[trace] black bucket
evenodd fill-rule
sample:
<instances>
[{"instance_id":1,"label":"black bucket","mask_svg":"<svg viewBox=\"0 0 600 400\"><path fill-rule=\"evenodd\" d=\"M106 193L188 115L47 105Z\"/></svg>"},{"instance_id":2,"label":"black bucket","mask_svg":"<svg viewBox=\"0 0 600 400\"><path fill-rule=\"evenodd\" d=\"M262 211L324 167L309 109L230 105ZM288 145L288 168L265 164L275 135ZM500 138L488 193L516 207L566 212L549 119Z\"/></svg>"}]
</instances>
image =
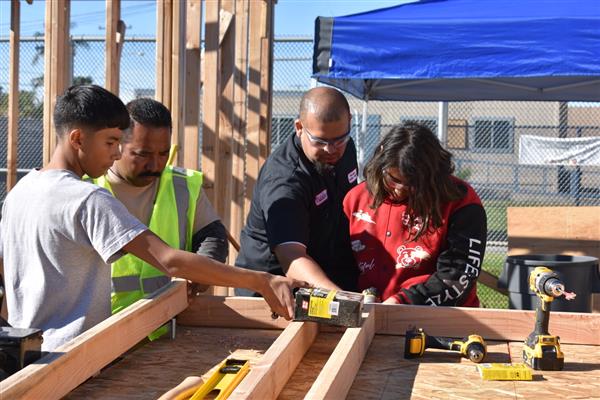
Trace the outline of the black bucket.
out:
<instances>
[{"instance_id":1,"label":"black bucket","mask_svg":"<svg viewBox=\"0 0 600 400\"><path fill-rule=\"evenodd\" d=\"M551 305L551 311L584 312L592 312L592 293L600 293L600 272L597 258L586 256L552 255L530 255L520 255L507 257L503 270L498 282L498 287L507 289L509 293L509 308L514 309L534 310L538 304L537 296L529 289L529 276L535 267L544 266L554 271L565 285L566 291L576 293L576 299L568 301L562 296L554 300Z\"/></svg>"}]
</instances>

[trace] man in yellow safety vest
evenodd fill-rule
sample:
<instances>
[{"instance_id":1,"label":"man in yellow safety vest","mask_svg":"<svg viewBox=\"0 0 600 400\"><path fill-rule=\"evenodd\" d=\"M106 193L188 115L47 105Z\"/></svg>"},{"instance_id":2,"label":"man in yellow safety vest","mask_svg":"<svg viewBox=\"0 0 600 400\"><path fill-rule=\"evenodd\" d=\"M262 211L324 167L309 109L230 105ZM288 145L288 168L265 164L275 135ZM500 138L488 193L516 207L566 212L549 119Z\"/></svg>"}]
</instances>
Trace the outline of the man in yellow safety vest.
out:
<instances>
[{"instance_id":1,"label":"man in yellow safety vest","mask_svg":"<svg viewBox=\"0 0 600 400\"><path fill-rule=\"evenodd\" d=\"M168 165L171 146L171 116L169 110L160 102L147 98L140 98L126 104L131 118L131 125L124 133L121 140L122 157L102 176L95 180L97 184L107 189L124 204L128 211L145 224L164 241L172 247L198 253L224 263L227 256L228 247L226 230L208 199L201 194L202 172L175 167ZM168 283L170 278L154 267L129 253L111 265L112 286L111 301L112 313L117 312ZM163 327L149 336L153 339L165 333L167 329Z\"/></svg>"}]
</instances>

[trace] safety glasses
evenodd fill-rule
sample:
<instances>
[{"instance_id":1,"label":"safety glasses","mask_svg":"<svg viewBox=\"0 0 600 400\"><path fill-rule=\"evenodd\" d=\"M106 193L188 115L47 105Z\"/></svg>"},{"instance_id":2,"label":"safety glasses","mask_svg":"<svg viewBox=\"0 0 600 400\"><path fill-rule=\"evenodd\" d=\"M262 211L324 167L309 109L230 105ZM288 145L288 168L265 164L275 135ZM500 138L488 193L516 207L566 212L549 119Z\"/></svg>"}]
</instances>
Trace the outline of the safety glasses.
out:
<instances>
[{"instance_id":1,"label":"safety glasses","mask_svg":"<svg viewBox=\"0 0 600 400\"><path fill-rule=\"evenodd\" d=\"M307 129L303 127L303 131L306 133L308 138L312 145L318 148L324 148L329 145L334 148L340 148L348 142L350 138L350 131L334 139L329 139L329 140L316 137L310 133Z\"/></svg>"}]
</instances>

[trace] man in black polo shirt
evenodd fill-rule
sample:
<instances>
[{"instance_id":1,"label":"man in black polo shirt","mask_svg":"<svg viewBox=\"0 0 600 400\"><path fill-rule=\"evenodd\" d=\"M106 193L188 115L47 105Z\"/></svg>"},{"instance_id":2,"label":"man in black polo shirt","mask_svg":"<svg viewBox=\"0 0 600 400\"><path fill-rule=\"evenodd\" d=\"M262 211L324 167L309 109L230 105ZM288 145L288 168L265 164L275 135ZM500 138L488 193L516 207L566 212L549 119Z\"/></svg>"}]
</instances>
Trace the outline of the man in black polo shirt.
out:
<instances>
[{"instance_id":1,"label":"man in black polo shirt","mask_svg":"<svg viewBox=\"0 0 600 400\"><path fill-rule=\"evenodd\" d=\"M305 280L317 287L333 289L356 290L358 271L351 249L348 224L342 208L342 202L347 192L356 185L358 174L355 146L350 137L350 122L351 116L347 100L340 92L331 88L319 87L307 91L301 100L299 118L295 122L295 132L268 157L259 174L246 224L241 233L241 249L235 264L240 267L264 271ZM236 289L237 295L251 295L252 292Z\"/></svg>"}]
</instances>

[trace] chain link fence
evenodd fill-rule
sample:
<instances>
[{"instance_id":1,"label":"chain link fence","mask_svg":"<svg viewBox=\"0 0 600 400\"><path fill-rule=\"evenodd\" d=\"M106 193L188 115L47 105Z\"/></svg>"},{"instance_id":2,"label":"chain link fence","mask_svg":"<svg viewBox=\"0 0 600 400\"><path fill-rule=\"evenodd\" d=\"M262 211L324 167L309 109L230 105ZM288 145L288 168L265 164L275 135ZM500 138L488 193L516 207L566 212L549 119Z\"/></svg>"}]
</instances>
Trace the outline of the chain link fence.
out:
<instances>
[{"instance_id":1,"label":"chain link fence","mask_svg":"<svg viewBox=\"0 0 600 400\"><path fill-rule=\"evenodd\" d=\"M454 153L457 175L471 183L482 198L488 217L488 245L483 268L497 277L503 266L507 251L506 208L513 206L600 206L600 166L523 164L519 162L520 140L527 135L554 138L591 138L600 136L600 103L520 102L487 102L455 102L448 105L448 130L445 146ZM314 84L310 78L312 67L312 38L278 38L274 46L272 149L276 148L293 130L301 95ZM32 168L41 166L42 139L43 37L21 39L20 51L20 113L18 151L19 177ZM360 133L364 103L349 97L353 118L352 135L359 148L359 158L363 164L368 160L380 137L394 125L407 121L418 121L437 131L438 102L369 102L365 135ZM130 38L124 42L120 77L121 97L126 102L139 96L153 96L155 89L155 41L148 38ZM74 82L104 84L104 38L79 37L72 39ZM9 59L8 40L3 38L0 42L0 178L0 202L5 196L8 71ZM507 308L506 296L480 285L480 297L485 308Z\"/></svg>"}]
</instances>

